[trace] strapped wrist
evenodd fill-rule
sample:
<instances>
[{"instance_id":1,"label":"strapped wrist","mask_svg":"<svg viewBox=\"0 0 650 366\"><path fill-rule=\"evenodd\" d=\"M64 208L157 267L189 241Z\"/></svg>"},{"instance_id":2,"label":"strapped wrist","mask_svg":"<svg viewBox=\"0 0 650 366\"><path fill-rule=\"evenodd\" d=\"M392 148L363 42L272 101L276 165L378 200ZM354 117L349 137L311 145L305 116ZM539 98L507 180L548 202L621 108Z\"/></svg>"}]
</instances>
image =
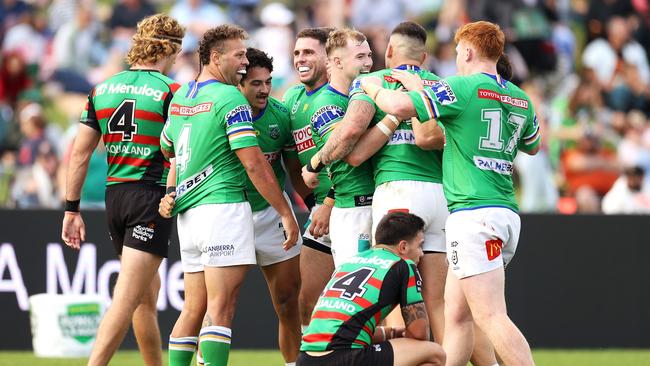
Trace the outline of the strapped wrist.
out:
<instances>
[{"instance_id":1,"label":"strapped wrist","mask_svg":"<svg viewBox=\"0 0 650 366\"><path fill-rule=\"evenodd\" d=\"M325 166L326 165L322 163L318 154L315 154L306 165L306 170L313 173L319 173Z\"/></svg>"},{"instance_id":2,"label":"strapped wrist","mask_svg":"<svg viewBox=\"0 0 650 366\"><path fill-rule=\"evenodd\" d=\"M70 212L79 212L80 210L79 208L80 204L80 200L67 200L66 198L65 205L65 211Z\"/></svg>"}]
</instances>

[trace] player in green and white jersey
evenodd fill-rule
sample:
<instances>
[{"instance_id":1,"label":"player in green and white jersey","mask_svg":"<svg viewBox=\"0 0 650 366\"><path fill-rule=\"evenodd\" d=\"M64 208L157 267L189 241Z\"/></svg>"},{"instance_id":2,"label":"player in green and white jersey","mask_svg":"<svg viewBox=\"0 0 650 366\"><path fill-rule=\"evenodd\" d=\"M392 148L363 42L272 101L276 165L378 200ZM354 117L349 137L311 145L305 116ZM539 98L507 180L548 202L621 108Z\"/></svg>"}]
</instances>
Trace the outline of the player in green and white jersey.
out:
<instances>
[{"instance_id":1,"label":"player in green and white jersey","mask_svg":"<svg viewBox=\"0 0 650 366\"><path fill-rule=\"evenodd\" d=\"M305 165L317 150L312 138L312 132L308 112L313 101L326 87L328 79L326 66L327 60L325 45L331 28L307 28L297 34L294 49L294 66L298 74L301 84L288 89L283 98L283 102L290 113L290 118L294 139L301 164ZM332 184L324 171L320 176L320 185L313 191L314 196L312 200L315 204L310 204L310 215L304 235L300 258L301 284L299 299L302 324L304 328L309 322L312 309L334 268L330 247L329 230L329 220L334 198L328 196Z\"/></svg>"},{"instance_id":2,"label":"player in green and white jersey","mask_svg":"<svg viewBox=\"0 0 650 366\"><path fill-rule=\"evenodd\" d=\"M239 27L227 24L206 31L199 44L199 54L202 70L197 79L181 87L172 100L169 119L161 136L161 147L168 158L175 157L177 184L174 203L172 194L166 196L161 203L161 211L167 215L173 205L174 213L178 213L178 230L181 249L181 259L186 278L190 277L192 292L185 295L194 299L194 308L185 306L174 328L170 342L199 334L199 347L206 364L226 366L229 354L232 318L234 314L238 290L250 265L256 263L251 206L245 198L245 178L247 173L258 192L280 213L286 238L282 245L286 251L296 244L299 232L293 213L278 184L273 171L259 147L252 121L251 108L244 96L236 89L248 64L243 40L247 38L246 32ZM200 319L204 312L205 319L199 333Z\"/></svg>"},{"instance_id":3,"label":"player in green and white jersey","mask_svg":"<svg viewBox=\"0 0 650 366\"><path fill-rule=\"evenodd\" d=\"M321 295L312 315L312 320L304 335L297 366L371 365L376 366L409 365L444 365L445 354L440 345L429 341L429 325L421 291L421 281L416 265L422 256L424 221L416 215L396 211L387 215L381 220L375 233L377 243L373 249L362 252L352 257L337 269ZM406 328L381 327L380 322L399 304Z\"/></svg>"},{"instance_id":4,"label":"player in green and white jersey","mask_svg":"<svg viewBox=\"0 0 650 366\"><path fill-rule=\"evenodd\" d=\"M121 266L111 305L102 319L88 365L106 365L119 347L131 322L145 365L162 365L160 332L158 328L156 304L160 282L157 271L162 260L166 255L173 221L158 216L157 203L164 194L164 183L168 168L160 149L159 137L165 121L170 100L179 85L164 75L170 70L181 47L185 29L174 19L161 13L144 19L139 23L126 59L130 68L111 77L96 86L89 95L86 108L81 117L78 133L75 139L67 176L66 205L61 236L67 245L78 250L85 239L85 226L79 211L80 193L91 156L101 137L106 147L108 159L108 175L106 191L106 206L111 240L120 258Z\"/></svg>"},{"instance_id":5,"label":"player in green and white jersey","mask_svg":"<svg viewBox=\"0 0 650 366\"><path fill-rule=\"evenodd\" d=\"M280 245L285 239L281 216L257 191L249 178L246 185L247 194L253 213L256 255L257 261L268 284L274 306L279 322L279 330L278 337L280 348L286 363L295 363L299 351L301 332L298 299L300 284L300 253L302 240L300 238L295 246L285 251ZM282 161L289 170L289 175L300 178L300 163L297 156L289 118L289 113L282 103L270 96L272 83L273 60L263 51L248 47L246 55L249 61L246 74L242 78L239 88L252 107L253 125L256 132L260 148L272 168L281 187L284 187L286 173L282 165Z\"/></svg>"},{"instance_id":6,"label":"player in green and white jersey","mask_svg":"<svg viewBox=\"0 0 650 366\"><path fill-rule=\"evenodd\" d=\"M520 223L512 184L513 161L518 151L533 155L538 151L540 141L539 126L529 97L520 88L497 75L497 62L503 52L505 37L499 26L488 22L481 21L467 24L459 29L455 36L459 76L450 77L423 89L418 81L407 75L400 76L407 89L412 90L407 94L387 90L368 83L362 86L381 108L405 118L416 115L423 120L433 118L444 126L447 138L444 154L444 187L451 214L446 224L448 258L450 267L445 291L447 304L444 344L450 358L448 362L453 365L464 365L470 357L472 325L466 319L474 318L477 324L487 335L506 365L534 365L527 341L507 315L504 293L504 266L513 258L518 242Z\"/></svg>"},{"instance_id":7,"label":"player in green and white jersey","mask_svg":"<svg viewBox=\"0 0 650 366\"><path fill-rule=\"evenodd\" d=\"M361 164L358 168L341 161L332 164L328 170L337 196L330 220L330 230L331 248L336 268L348 258L370 248L372 233L372 196L374 189L374 181L372 175L372 168L368 162ZM367 73L372 66L371 51L365 36L360 32L345 28L333 31L329 35L326 46L330 69L330 81L325 90L316 97L309 110L313 139L318 149L321 149L345 113L348 103L347 93L353 79L363 72Z\"/></svg>"}]
</instances>

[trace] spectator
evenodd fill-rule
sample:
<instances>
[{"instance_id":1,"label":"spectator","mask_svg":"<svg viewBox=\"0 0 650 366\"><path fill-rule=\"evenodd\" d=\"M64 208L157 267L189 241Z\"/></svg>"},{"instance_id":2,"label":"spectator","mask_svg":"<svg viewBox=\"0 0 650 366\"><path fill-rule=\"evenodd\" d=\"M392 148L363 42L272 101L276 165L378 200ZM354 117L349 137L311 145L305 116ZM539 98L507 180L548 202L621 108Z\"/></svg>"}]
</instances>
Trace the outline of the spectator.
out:
<instances>
[{"instance_id":1,"label":"spectator","mask_svg":"<svg viewBox=\"0 0 650 366\"><path fill-rule=\"evenodd\" d=\"M642 46L631 38L631 31L626 20L620 17L612 17L607 24L607 39L596 39L587 45L582 58L584 66L590 70L593 78L597 81L604 93L607 106L615 110L626 112L634 108L642 110L645 108L645 98L644 93L650 80L650 69L646 53Z\"/></svg>"},{"instance_id":2,"label":"spectator","mask_svg":"<svg viewBox=\"0 0 650 366\"><path fill-rule=\"evenodd\" d=\"M14 206L13 199L11 193L11 189L14 183L16 173L17 157L16 151L9 149L5 149L0 155L0 206L5 208Z\"/></svg>"},{"instance_id":3,"label":"spectator","mask_svg":"<svg viewBox=\"0 0 650 366\"><path fill-rule=\"evenodd\" d=\"M60 196L57 192L57 187L55 178L58 162L55 152L50 143L42 140L37 149L35 160L33 165L21 168L17 175L12 191L13 198L19 208L34 208L38 207L47 208L57 208L61 206Z\"/></svg>"},{"instance_id":4,"label":"spectator","mask_svg":"<svg viewBox=\"0 0 650 366\"><path fill-rule=\"evenodd\" d=\"M23 139L20 146L18 161L21 166L28 166L34 163L36 158L39 147L46 141L45 132L46 123L42 112L42 108L39 104L31 103L23 107L19 115L20 130L24 138Z\"/></svg>"},{"instance_id":5,"label":"spectator","mask_svg":"<svg viewBox=\"0 0 650 366\"><path fill-rule=\"evenodd\" d=\"M193 52L197 49L199 38L209 29L222 24L229 22L227 15L221 8L207 0L180 0L170 9L170 15L179 21L187 29L182 47L184 53Z\"/></svg>"},{"instance_id":6,"label":"spectator","mask_svg":"<svg viewBox=\"0 0 650 366\"><path fill-rule=\"evenodd\" d=\"M644 170L638 166L626 168L621 176L616 181L611 189L605 196L602 203L602 211L606 214L650 214L650 195L647 189L643 189L644 175Z\"/></svg>"},{"instance_id":7,"label":"spectator","mask_svg":"<svg viewBox=\"0 0 650 366\"><path fill-rule=\"evenodd\" d=\"M18 51L13 51L15 52L4 53L0 62L0 105L5 104L14 109L16 108L17 100L21 93L30 88L31 82L27 70L27 66L23 58Z\"/></svg>"},{"instance_id":8,"label":"spectator","mask_svg":"<svg viewBox=\"0 0 650 366\"><path fill-rule=\"evenodd\" d=\"M257 47L267 52L273 59L273 87L276 89L282 89L284 84L293 77L294 73L293 61L291 55L293 50L292 45L294 41L294 37L293 32L290 26L294 19L294 15L287 7L280 3L270 3L262 9L260 16L263 26L255 32L252 38Z\"/></svg>"},{"instance_id":9,"label":"spectator","mask_svg":"<svg viewBox=\"0 0 650 366\"><path fill-rule=\"evenodd\" d=\"M611 151L602 147L600 137L591 133L585 133L578 141L576 146L565 151L562 157L567 188L568 195L576 195L579 189L583 187L587 187L592 190L601 198L611 188L618 175L618 165L616 159L615 154Z\"/></svg>"},{"instance_id":10,"label":"spectator","mask_svg":"<svg viewBox=\"0 0 650 366\"><path fill-rule=\"evenodd\" d=\"M4 32L18 22L21 16L29 11L29 7L24 1L20 0L0 0L0 39L1 41L4 34Z\"/></svg>"}]
</instances>

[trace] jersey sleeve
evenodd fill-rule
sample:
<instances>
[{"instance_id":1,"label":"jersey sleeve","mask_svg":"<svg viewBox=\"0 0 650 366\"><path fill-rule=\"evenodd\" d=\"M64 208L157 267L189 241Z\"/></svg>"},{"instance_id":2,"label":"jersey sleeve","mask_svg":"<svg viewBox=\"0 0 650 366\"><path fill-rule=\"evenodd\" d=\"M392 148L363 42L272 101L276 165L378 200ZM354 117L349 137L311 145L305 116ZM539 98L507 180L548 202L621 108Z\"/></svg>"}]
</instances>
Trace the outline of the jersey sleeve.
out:
<instances>
[{"instance_id":1,"label":"jersey sleeve","mask_svg":"<svg viewBox=\"0 0 650 366\"><path fill-rule=\"evenodd\" d=\"M169 151L173 151L173 141L171 131L171 124L169 119L167 119L165 124L162 130L160 138L160 145L162 149Z\"/></svg>"},{"instance_id":2,"label":"jersey sleeve","mask_svg":"<svg viewBox=\"0 0 650 366\"><path fill-rule=\"evenodd\" d=\"M365 101L371 104L376 107L375 102L365 92L361 86L361 79L365 76L361 76L356 78L351 85L348 93L350 102L354 100L360 100Z\"/></svg>"},{"instance_id":3,"label":"jersey sleeve","mask_svg":"<svg viewBox=\"0 0 650 366\"><path fill-rule=\"evenodd\" d=\"M459 77L449 77L451 78L434 81L432 85L426 87L421 91L412 91L408 92L417 114L419 121L426 121L434 118L441 119L446 122L450 121L462 114L467 107L467 102L469 98L466 82Z\"/></svg>"},{"instance_id":4,"label":"jersey sleeve","mask_svg":"<svg viewBox=\"0 0 650 366\"><path fill-rule=\"evenodd\" d=\"M87 98L87 102L84 110L81 115L80 119L80 123L84 124L100 132L101 134L101 129L97 118L94 105L93 98L96 89L93 89Z\"/></svg>"},{"instance_id":5,"label":"jersey sleeve","mask_svg":"<svg viewBox=\"0 0 650 366\"><path fill-rule=\"evenodd\" d=\"M231 150L235 150L248 147L259 146L253 125L251 108L244 97L240 94L234 96L227 101L224 107L225 114L224 119L220 122L224 124Z\"/></svg>"},{"instance_id":6,"label":"jersey sleeve","mask_svg":"<svg viewBox=\"0 0 650 366\"><path fill-rule=\"evenodd\" d=\"M387 286L395 291L396 298L394 300L395 304L399 303L402 307L423 302L421 290L422 281L416 266L411 260L398 260L391 268L386 275L384 282Z\"/></svg>"},{"instance_id":7,"label":"jersey sleeve","mask_svg":"<svg viewBox=\"0 0 650 366\"><path fill-rule=\"evenodd\" d=\"M336 103L331 102L322 105L318 105L313 111L310 118L313 134L313 138L322 140L324 142L327 140L339 121L341 121L345 114L345 107Z\"/></svg>"},{"instance_id":8,"label":"jersey sleeve","mask_svg":"<svg viewBox=\"0 0 650 366\"><path fill-rule=\"evenodd\" d=\"M538 147L541 141L540 127L538 122L537 117L535 112L531 110L532 117L527 119L523 127L520 141L518 146L519 150L525 151L529 151L533 150ZM531 105L531 109L533 104L529 103Z\"/></svg>"}]
</instances>

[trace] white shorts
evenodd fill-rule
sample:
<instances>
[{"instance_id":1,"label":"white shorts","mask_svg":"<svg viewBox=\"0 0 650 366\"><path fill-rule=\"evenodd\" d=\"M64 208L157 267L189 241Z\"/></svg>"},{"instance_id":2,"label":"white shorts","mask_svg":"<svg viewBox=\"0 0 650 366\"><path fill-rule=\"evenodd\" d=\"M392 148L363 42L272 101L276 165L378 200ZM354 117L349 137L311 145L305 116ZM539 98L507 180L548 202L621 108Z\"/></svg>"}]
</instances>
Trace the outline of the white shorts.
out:
<instances>
[{"instance_id":1,"label":"white shorts","mask_svg":"<svg viewBox=\"0 0 650 366\"><path fill-rule=\"evenodd\" d=\"M282 224L281 215L271 206L259 211L253 212L254 231L256 259L259 266L267 266L287 260L299 255L303 239L299 236L296 245L286 251L282 248L282 243L287 239ZM289 199L285 192L285 198L289 203Z\"/></svg>"},{"instance_id":2,"label":"white shorts","mask_svg":"<svg viewBox=\"0 0 650 366\"><path fill-rule=\"evenodd\" d=\"M444 196L442 184L417 181L391 181L379 185L374 192L372 208L372 232L375 233L379 221L390 211L402 211L414 214L422 218L425 224L424 229L424 241L423 248L424 252L446 252L444 227L448 216L447 202Z\"/></svg>"},{"instance_id":3,"label":"white shorts","mask_svg":"<svg viewBox=\"0 0 650 366\"><path fill-rule=\"evenodd\" d=\"M513 257L517 247L520 231L520 216L510 209L499 207L487 207L478 209L457 211L450 215L446 225L447 247L447 256L450 268L459 279L487 272L508 264Z\"/></svg>"},{"instance_id":4,"label":"white shorts","mask_svg":"<svg viewBox=\"0 0 650 366\"><path fill-rule=\"evenodd\" d=\"M303 238L310 240L319 244L323 247L320 251L330 252L331 244L330 236L326 235L322 236L317 239L312 236L309 232L309 227L311 224L312 219L314 214L319 207L321 207L321 204L316 204L312 209L310 213L309 217L304 227L304 231ZM313 245L307 245L311 247ZM316 249L318 248L313 248Z\"/></svg>"},{"instance_id":5,"label":"white shorts","mask_svg":"<svg viewBox=\"0 0 650 366\"><path fill-rule=\"evenodd\" d=\"M177 223L180 246L181 259L183 271L188 273L203 271L204 266L213 267L220 267L238 265L256 264L252 212L248 202L241 202L237 203L213 204L201 205L190 209L178 215Z\"/></svg>"},{"instance_id":6,"label":"white shorts","mask_svg":"<svg viewBox=\"0 0 650 366\"><path fill-rule=\"evenodd\" d=\"M369 205L364 207L339 208L335 207L332 210L330 220L330 228L331 250L336 268L350 258L361 252L370 248L372 241L372 209Z\"/></svg>"}]
</instances>

